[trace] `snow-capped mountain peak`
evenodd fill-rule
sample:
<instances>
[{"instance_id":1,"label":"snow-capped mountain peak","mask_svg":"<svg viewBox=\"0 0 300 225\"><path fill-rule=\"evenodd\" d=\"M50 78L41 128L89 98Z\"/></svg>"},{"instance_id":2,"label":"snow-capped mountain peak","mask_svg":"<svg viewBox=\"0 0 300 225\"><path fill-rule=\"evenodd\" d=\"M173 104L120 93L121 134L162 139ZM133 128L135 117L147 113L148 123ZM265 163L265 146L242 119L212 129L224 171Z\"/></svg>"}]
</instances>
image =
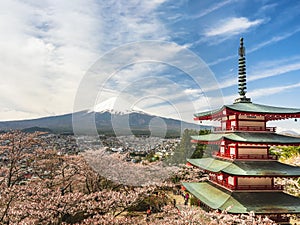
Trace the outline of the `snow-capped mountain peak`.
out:
<instances>
[{"instance_id":1,"label":"snow-capped mountain peak","mask_svg":"<svg viewBox=\"0 0 300 225\"><path fill-rule=\"evenodd\" d=\"M144 111L136 106L129 103L129 102L122 98L118 97L112 97L108 99L95 105L92 110L89 111L92 112L100 112L98 113L105 112L109 112L113 114L127 114L135 112L144 113L146 113Z\"/></svg>"}]
</instances>

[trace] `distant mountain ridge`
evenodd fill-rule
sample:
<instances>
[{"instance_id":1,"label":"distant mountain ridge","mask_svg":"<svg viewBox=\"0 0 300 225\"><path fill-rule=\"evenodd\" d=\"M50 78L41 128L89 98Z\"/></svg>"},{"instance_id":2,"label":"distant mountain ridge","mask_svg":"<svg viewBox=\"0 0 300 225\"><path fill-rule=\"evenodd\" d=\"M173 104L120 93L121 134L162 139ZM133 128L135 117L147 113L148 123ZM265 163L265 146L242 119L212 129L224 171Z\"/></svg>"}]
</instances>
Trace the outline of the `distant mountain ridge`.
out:
<instances>
[{"instance_id":1,"label":"distant mountain ridge","mask_svg":"<svg viewBox=\"0 0 300 225\"><path fill-rule=\"evenodd\" d=\"M114 134L114 129L119 129L119 133L124 133L125 136L129 132L140 134L150 134L151 122L154 119L156 119L163 121L162 125L166 127L168 133L174 135L174 136L179 135L182 129L194 129L198 130L200 129L200 125L185 122L178 120L151 115L141 112L122 113L102 112L84 111L76 112L75 115L78 118L82 118L82 122L83 121L88 118L95 118L95 122L97 129L99 133L110 134ZM39 130L39 128L45 129L49 129L55 133L73 133L72 117L72 113L63 115L46 117L35 119L24 120L14 121L10 121L0 122L0 130L6 130L15 129L22 130L26 129L31 131L35 129ZM118 121L125 121L129 124L130 130L124 128L124 132L122 132L122 124L118 124ZM210 126L201 126L203 130L204 129L210 129ZM156 122L156 126L160 127L160 124ZM117 121L114 125L113 121ZM83 124L84 127L84 121Z\"/></svg>"},{"instance_id":2,"label":"distant mountain ridge","mask_svg":"<svg viewBox=\"0 0 300 225\"><path fill-rule=\"evenodd\" d=\"M56 133L73 133L73 121L76 121L76 135L79 129L84 134L88 134L91 129L89 126L93 126L97 128L98 133L116 135L125 135L132 134L151 135L155 133L159 135L175 136L179 136L184 129L193 129L197 130L202 129L210 129L210 126L202 126L192 123L184 122L180 120L158 116L156 116L142 110L135 105L130 104L124 96L117 97L112 97L107 99L96 105L91 109L63 115L46 117L34 119L15 121L10 121L0 122L0 130L18 129L30 132L42 130L47 130Z\"/></svg>"}]
</instances>

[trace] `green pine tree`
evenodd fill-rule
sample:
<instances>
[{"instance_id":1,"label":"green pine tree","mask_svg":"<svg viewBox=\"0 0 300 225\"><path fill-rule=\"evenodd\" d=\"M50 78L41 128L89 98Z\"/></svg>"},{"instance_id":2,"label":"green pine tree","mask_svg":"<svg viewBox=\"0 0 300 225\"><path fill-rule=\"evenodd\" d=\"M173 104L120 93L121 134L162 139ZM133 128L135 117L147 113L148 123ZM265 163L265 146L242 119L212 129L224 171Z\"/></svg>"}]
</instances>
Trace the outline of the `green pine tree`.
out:
<instances>
[{"instance_id":1,"label":"green pine tree","mask_svg":"<svg viewBox=\"0 0 300 225\"><path fill-rule=\"evenodd\" d=\"M185 129L181 136L181 138L180 145L176 148L172 158L171 158L169 162L173 164L185 164L188 158L202 158L204 152L205 146L204 144L200 144L200 143L195 144L190 141L192 140L191 136L195 136L200 135L207 134L211 131L205 130L200 130L200 131Z\"/></svg>"}]
</instances>

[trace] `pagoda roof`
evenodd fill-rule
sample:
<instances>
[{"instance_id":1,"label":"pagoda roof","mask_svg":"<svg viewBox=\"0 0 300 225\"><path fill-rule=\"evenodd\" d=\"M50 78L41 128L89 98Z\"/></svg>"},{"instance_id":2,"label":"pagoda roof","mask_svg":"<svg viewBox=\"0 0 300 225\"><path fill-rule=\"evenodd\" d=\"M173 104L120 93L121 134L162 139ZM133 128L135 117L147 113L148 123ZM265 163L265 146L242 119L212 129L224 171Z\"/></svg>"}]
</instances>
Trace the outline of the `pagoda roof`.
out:
<instances>
[{"instance_id":1,"label":"pagoda roof","mask_svg":"<svg viewBox=\"0 0 300 225\"><path fill-rule=\"evenodd\" d=\"M212 133L204 135L192 136L191 138L196 141L203 142L215 142L223 140L221 139L226 139L235 142L239 142L263 144L285 145L289 145L300 144L300 138L298 137L287 136L269 132L260 133L248 132L232 132L230 133Z\"/></svg>"},{"instance_id":2,"label":"pagoda roof","mask_svg":"<svg viewBox=\"0 0 300 225\"><path fill-rule=\"evenodd\" d=\"M263 115L267 116L268 121L269 120L280 119L275 116L276 115L287 115L293 118L300 117L300 109L294 108L289 108L270 106L266 105L256 104L249 102L240 102L229 105L225 105L219 109L212 110L204 112L194 114L195 117L201 119L211 119L216 118L220 116L224 116L223 111L224 109L234 112Z\"/></svg>"},{"instance_id":3,"label":"pagoda roof","mask_svg":"<svg viewBox=\"0 0 300 225\"><path fill-rule=\"evenodd\" d=\"M187 159L193 165L203 169L209 171L217 173L221 172L226 173L231 175L246 176L278 176L282 177L284 176L288 177L293 176L300 176L300 167L293 166L275 161L238 161L240 160L233 161L229 161L221 160L213 158L203 158L199 159Z\"/></svg>"},{"instance_id":4,"label":"pagoda roof","mask_svg":"<svg viewBox=\"0 0 300 225\"><path fill-rule=\"evenodd\" d=\"M256 214L285 214L289 213L293 214L300 213L300 198L293 196L287 194L283 192L230 192L217 187L213 185L208 182L202 182L200 183L183 183L183 185L188 191L202 202L208 206L213 209L226 210L230 213L236 213L234 214L244 213L248 213L252 211Z\"/></svg>"}]
</instances>

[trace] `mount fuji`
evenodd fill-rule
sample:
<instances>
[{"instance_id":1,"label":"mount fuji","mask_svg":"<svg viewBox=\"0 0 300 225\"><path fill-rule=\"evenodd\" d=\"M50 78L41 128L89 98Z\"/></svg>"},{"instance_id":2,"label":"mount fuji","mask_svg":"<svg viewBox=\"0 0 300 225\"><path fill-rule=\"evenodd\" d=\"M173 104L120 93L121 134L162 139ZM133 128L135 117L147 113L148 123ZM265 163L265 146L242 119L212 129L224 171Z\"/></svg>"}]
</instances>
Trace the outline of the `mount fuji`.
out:
<instances>
[{"instance_id":1,"label":"mount fuji","mask_svg":"<svg viewBox=\"0 0 300 225\"><path fill-rule=\"evenodd\" d=\"M0 130L6 131L7 130L14 129L30 131L39 131L41 130L50 131L54 133L73 133L73 129L72 118L79 118L79 122L84 128L85 124L85 121L92 119L95 121L96 128L99 134L114 135L127 135L131 134L140 135L149 135L153 132L153 128L159 134L161 130L165 130L165 136L180 136L183 129L197 129L195 130L204 129L210 129L211 127L199 125L178 120L150 114L143 110L135 106L131 106L126 100L118 98L112 97L96 105L91 109L81 111L62 115L39 118L35 119L11 121L6 121L0 122Z\"/></svg>"},{"instance_id":2,"label":"mount fuji","mask_svg":"<svg viewBox=\"0 0 300 225\"><path fill-rule=\"evenodd\" d=\"M143 113L147 114L145 111L134 105L132 106L124 99L122 98L112 97L94 106L93 109L89 110L89 112L95 112L100 113L109 112L112 114L128 114L136 112L137 113Z\"/></svg>"}]
</instances>

